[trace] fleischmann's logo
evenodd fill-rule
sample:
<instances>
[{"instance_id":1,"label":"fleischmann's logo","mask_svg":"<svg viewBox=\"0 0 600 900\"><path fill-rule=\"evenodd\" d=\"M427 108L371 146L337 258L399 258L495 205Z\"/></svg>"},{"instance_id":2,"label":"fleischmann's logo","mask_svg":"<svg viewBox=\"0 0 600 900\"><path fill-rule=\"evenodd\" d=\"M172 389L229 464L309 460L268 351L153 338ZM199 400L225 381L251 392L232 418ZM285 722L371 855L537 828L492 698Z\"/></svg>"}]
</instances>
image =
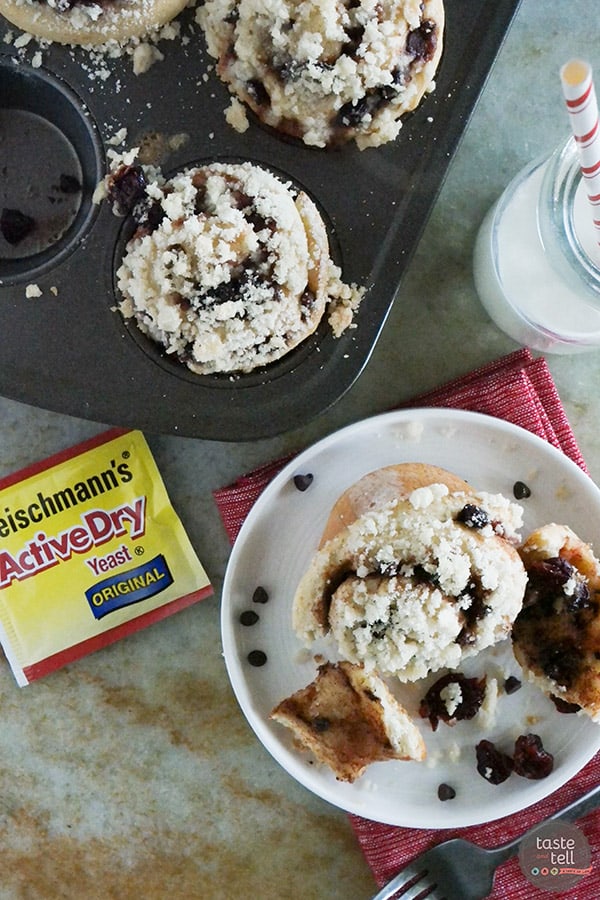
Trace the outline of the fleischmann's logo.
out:
<instances>
[{"instance_id":1,"label":"fleischmann's logo","mask_svg":"<svg viewBox=\"0 0 600 900\"><path fill-rule=\"evenodd\" d=\"M100 472L96 473L52 493L39 491L28 504L14 510L6 506L0 519L0 538L5 538L33 526L37 526L45 520L89 501L131 481L133 476L128 463L124 461L117 462L114 458L110 463L110 467Z\"/></svg>"}]
</instances>

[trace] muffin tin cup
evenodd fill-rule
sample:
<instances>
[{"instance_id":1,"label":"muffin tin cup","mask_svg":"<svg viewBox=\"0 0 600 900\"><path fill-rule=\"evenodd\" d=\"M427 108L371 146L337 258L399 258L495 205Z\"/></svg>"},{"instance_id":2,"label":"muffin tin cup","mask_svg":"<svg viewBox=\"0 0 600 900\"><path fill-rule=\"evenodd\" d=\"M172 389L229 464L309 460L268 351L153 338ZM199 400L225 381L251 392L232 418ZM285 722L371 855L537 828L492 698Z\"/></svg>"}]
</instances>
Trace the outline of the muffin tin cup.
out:
<instances>
[{"instance_id":1,"label":"muffin tin cup","mask_svg":"<svg viewBox=\"0 0 600 900\"><path fill-rule=\"evenodd\" d=\"M321 345L330 333L326 312L314 333L290 350L279 360L266 366L258 366L249 372L239 373L225 372L208 375L199 375L174 356L165 352L161 345L146 335L137 325L135 319L125 319L124 324L131 338L146 355L171 375L197 385L200 379L210 378L213 389L231 390L232 378L238 387L259 386L297 368L310 356L321 351ZM115 249L113 268L115 297L121 299L116 276L127 249L127 245L137 226L132 216L127 216L124 221ZM328 219L326 211L320 208L318 198L311 197L320 214L328 233L330 258L336 266L341 266L341 255L332 224ZM166 170L162 173L167 180L184 171L205 167L215 162L214 158L190 160L175 171ZM305 185L293 181L283 172L261 163L261 168L266 168L282 182L290 187L291 193L302 192L309 193ZM220 157L218 162L225 165L234 165L254 161L233 157Z\"/></svg>"},{"instance_id":2,"label":"muffin tin cup","mask_svg":"<svg viewBox=\"0 0 600 900\"><path fill-rule=\"evenodd\" d=\"M0 56L0 81L2 88L0 111L0 134L2 138L2 168L0 178L0 208L25 215L36 224L29 235L16 243L3 240L0 261L0 284L8 285L25 280L54 269L78 246L92 226L98 210L93 201L93 192L105 168L103 144L98 130L80 98L69 85L44 68L34 69L23 65L15 66L10 59Z\"/></svg>"},{"instance_id":3,"label":"muffin tin cup","mask_svg":"<svg viewBox=\"0 0 600 900\"><path fill-rule=\"evenodd\" d=\"M73 150L81 171L80 203L60 236L39 253L15 258L14 248L0 243L0 324L12 340L0 343L0 395L94 421L164 433L227 441L255 440L288 431L323 413L350 389L368 362L466 124L518 4L518 0L482 4L477 0L447 0L444 48L435 89L405 121L395 142L360 152L353 144L330 151L313 149L264 127L248 112L249 129L237 133L224 119L231 97L216 76L191 8L180 16L182 40L159 41L158 48L164 57L143 74L134 75L130 55L105 60L81 48L53 45L41 51L42 67L33 68L34 44L20 50L6 41L0 53L0 116L22 110L45 118ZM352 328L335 339L325 318L315 333L279 361L247 374L200 376L165 354L117 311L115 274L129 226L106 203L93 204L94 188L104 175L109 148L124 150L138 146L154 151L148 161L160 166L165 175L200 163L247 160L304 189L320 208L328 227L332 257L341 268L343 280L367 288ZM114 137L120 133L125 137L117 148Z\"/></svg>"}]
</instances>

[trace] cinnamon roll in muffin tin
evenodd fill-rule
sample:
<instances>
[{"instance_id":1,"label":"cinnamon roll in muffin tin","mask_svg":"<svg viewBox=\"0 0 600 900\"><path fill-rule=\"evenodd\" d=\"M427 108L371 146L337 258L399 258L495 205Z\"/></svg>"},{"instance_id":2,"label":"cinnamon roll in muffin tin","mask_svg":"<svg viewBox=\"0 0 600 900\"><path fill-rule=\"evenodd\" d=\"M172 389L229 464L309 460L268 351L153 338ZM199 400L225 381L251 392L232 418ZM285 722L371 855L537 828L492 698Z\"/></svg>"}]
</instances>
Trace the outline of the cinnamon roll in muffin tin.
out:
<instances>
[{"instance_id":1,"label":"cinnamon roll in muffin tin","mask_svg":"<svg viewBox=\"0 0 600 900\"><path fill-rule=\"evenodd\" d=\"M354 139L333 147L316 147L268 124L269 118L246 108L246 131L229 125L233 103L239 105L217 73L194 9L187 7L148 51L154 62L145 72L135 66L148 48L140 41L134 54L25 39L16 27L0 16L0 124L3 146L0 176L0 326L5 338L0 344L0 395L82 418L155 432L230 441L257 439L290 430L326 410L350 388L366 366L465 126L519 1L482 4L475 0L446 0L443 45L433 89L403 121L396 138L361 150ZM249 162L271 172L313 203L326 226L330 257L346 282L365 289L351 326L336 337L326 316L284 355L251 371L202 374L192 370L118 312L120 297L117 275L132 229L128 219L117 216L109 201L95 202L94 191L106 174L114 151L140 147L140 156L170 177L191 167ZM474 30L482 37L473 45Z\"/></svg>"}]
</instances>

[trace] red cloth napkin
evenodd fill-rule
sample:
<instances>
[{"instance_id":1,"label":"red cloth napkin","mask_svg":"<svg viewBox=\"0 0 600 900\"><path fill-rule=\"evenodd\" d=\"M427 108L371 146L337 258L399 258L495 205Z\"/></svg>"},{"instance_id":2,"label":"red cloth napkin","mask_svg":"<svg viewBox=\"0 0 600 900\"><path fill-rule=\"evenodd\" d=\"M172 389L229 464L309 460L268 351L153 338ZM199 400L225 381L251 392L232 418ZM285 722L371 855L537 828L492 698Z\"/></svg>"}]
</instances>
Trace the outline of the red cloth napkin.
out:
<instances>
[{"instance_id":1,"label":"red cloth napkin","mask_svg":"<svg viewBox=\"0 0 600 900\"><path fill-rule=\"evenodd\" d=\"M560 449L586 472L586 468L544 358L533 358L527 349L522 349L413 399L402 407L447 407L464 409L496 416L529 430ZM600 780L600 753L580 773L550 797L525 810L517 816L506 817L484 825L448 830L415 829L385 825L353 815L349 816L351 825L377 882L382 885L421 852L450 837L461 836L485 846L494 846L521 834L554 811L586 792ZM233 543L246 516L260 493L291 457L287 457L260 467L213 494L228 535ZM593 871L570 890L559 894L574 900L597 900L600 896L600 866L593 866L600 857L600 812L589 813L578 825L586 836L591 847ZM530 900L549 896L525 880L515 857L499 868L491 898L498 900Z\"/></svg>"}]
</instances>

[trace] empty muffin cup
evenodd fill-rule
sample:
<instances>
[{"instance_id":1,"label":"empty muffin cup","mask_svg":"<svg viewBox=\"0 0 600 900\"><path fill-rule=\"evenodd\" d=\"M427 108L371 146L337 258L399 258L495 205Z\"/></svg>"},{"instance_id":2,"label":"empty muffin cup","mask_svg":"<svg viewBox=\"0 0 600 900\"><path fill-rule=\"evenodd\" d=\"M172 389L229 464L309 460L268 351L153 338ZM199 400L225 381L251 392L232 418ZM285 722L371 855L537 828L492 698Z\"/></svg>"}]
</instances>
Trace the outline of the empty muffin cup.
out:
<instances>
[{"instance_id":1,"label":"empty muffin cup","mask_svg":"<svg viewBox=\"0 0 600 900\"><path fill-rule=\"evenodd\" d=\"M92 200L94 189L103 174L103 149L95 125L78 97L66 84L42 69L31 69L22 64L17 66L8 59L0 59L0 81L4 87L0 105L1 164L0 169L0 284L21 281L56 265L78 245L90 228L97 212Z\"/></svg>"}]
</instances>

